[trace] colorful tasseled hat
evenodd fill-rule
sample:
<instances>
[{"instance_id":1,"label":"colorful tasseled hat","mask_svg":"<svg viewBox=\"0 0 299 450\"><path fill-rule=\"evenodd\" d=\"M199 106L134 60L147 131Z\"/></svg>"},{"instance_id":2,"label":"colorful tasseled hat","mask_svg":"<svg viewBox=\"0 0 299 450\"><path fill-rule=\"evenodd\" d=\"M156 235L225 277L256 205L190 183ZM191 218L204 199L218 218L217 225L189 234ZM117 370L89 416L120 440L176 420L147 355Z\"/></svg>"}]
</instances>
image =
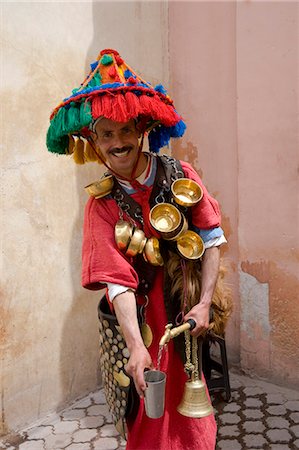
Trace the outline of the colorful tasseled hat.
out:
<instances>
[{"instance_id":1,"label":"colorful tasseled hat","mask_svg":"<svg viewBox=\"0 0 299 450\"><path fill-rule=\"evenodd\" d=\"M74 89L71 96L67 98L55 108L50 118L50 126L47 133L47 146L49 151L60 154L70 154L74 152L74 158L77 163L83 163L87 161L97 161L98 158L88 141L84 142L81 138L89 139L90 134L90 128L96 119L103 117L119 122L126 122L133 118L141 123L142 131L147 131L150 150L154 152L159 152L160 148L168 144L171 137L181 137L184 133L186 126L175 110L173 102L162 85L154 87L139 76L127 65L115 50L107 49L101 52L97 60L91 64L91 71L79 88Z\"/></svg>"}]
</instances>

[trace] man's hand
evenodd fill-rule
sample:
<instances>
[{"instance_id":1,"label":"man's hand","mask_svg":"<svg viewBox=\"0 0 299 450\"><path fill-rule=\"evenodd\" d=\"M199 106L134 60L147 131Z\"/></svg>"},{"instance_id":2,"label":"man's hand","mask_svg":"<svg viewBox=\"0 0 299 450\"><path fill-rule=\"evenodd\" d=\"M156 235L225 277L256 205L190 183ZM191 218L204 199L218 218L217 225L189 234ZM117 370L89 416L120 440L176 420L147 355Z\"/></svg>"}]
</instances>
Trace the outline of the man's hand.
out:
<instances>
[{"instance_id":1,"label":"man's hand","mask_svg":"<svg viewBox=\"0 0 299 450\"><path fill-rule=\"evenodd\" d=\"M137 391L140 396L143 397L144 392L146 388L146 384L144 378L144 369L150 369L153 367L151 358L147 350L144 346L136 346L132 351L128 363L125 368L128 374L133 377L134 383Z\"/></svg>"},{"instance_id":2,"label":"man's hand","mask_svg":"<svg viewBox=\"0 0 299 450\"><path fill-rule=\"evenodd\" d=\"M136 301L134 293L130 291L123 292L125 293L117 295L113 301L113 303L118 321L123 333L128 349L130 353L130 357L126 369L127 373L132 376L138 393L141 397L146 388L146 384L144 378L144 369L148 368L152 368L152 361L148 351L144 345L138 325L136 305Z\"/></svg>"},{"instance_id":3,"label":"man's hand","mask_svg":"<svg viewBox=\"0 0 299 450\"><path fill-rule=\"evenodd\" d=\"M196 327L192 330L191 335L197 337L204 333L208 328L209 326L209 312L210 308L209 304L202 304L200 303L196 305L185 315L184 320L187 321L187 320L192 318L196 323Z\"/></svg>"}]
</instances>

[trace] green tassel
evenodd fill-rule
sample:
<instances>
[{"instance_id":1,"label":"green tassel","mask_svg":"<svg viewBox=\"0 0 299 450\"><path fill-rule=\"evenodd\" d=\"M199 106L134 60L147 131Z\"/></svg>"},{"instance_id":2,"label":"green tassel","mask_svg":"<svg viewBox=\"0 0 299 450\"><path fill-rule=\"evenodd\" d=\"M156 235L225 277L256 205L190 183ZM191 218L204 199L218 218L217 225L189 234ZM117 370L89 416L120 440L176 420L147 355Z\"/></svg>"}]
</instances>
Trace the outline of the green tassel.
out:
<instances>
[{"instance_id":1,"label":"green tassel","mask_svg":"<svg viewBox=\"0 0 299 450\"><path fill-rule=\"evenodd\" d=\"M98 73L96 73L92 79L88 84L88 87L94 87L101 86L102 83L101 82L102 79L100 74Z\"/></svg>"},{"instance_id":2,"label":"green tassel","mask_svg":"<svg viewBox=\"0 0 299 450\"><path fill-rule=\"evenodd\" d=\"M100 63L103 65L108 65L112 63L113 62L113 58L110 55L106 54L101 58Z\"/></svg>"},{"instance_id":3,"label":"green tassel","mask_svg":"<svg viewBox=\"0 0 299 450\"><path fill-rule=\"evenodd\" d=\"M68 136L62 136L62 137L58 139L54 139L51 132L51 124L50 126L47 135L46 143L47 145L48 150L53 153L62 154L67 154L68 152L68 145L69 141Z\"/></svg>"},{"instance_id":4,"label":"green tassel","mask_svg":"<svg viewBox=\"0 0 299 450\"><path fill-rule=\"evenodd\" d=\"M91 123L92 119L91 108L91 106L89 102L82 102L80 106L80 129L87 126Z\"/></svg>"},{"instance_id":5,"label":"green tassel","mask_svg":"<svg viewBox=\"0 0 299 450\"><path fill-rule=\"evenodd\" d=\"M68 134L75 132L80 132L81 129L89 125L92 121L91 106L89 102L83 102L81 103L72 103L69 109L61 107L50 123L50 126L47 133L47 146L49 151L60 154L68 153L68 140L69 142Z\"/></svg>"},{"instance_id":6,"label":"green tassel","mask_svg":"<svg viewBox=\"0 0 299 450\"><path fill-rule=\"evenodd\" d=\"M65 116L65 125L64 123L65 132L68 134L79 129L80 129L80 106L77 105L79 104L73 104L67 111L66 115Z\"/></svg>"}]
</instances>

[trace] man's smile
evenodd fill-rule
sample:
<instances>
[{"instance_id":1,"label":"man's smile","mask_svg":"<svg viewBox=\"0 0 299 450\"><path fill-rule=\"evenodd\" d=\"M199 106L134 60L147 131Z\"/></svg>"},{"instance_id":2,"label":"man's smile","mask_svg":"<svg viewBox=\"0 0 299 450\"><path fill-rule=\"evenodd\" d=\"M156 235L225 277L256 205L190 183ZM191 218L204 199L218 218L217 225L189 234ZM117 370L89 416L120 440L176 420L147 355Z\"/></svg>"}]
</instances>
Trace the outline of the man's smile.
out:
<instances>
[{"instance_id":1,"label":"man's smile","mask_svg":"<svg viewBox=\"0 0 299 450\"><path fill-rule=\"evenodd\" d=\"M115 148L111 150L110 151L109 153L119 158L122 157L126 157L133 148L132 146L125 146L121 148Z\"/></svg>"}]
</instances>

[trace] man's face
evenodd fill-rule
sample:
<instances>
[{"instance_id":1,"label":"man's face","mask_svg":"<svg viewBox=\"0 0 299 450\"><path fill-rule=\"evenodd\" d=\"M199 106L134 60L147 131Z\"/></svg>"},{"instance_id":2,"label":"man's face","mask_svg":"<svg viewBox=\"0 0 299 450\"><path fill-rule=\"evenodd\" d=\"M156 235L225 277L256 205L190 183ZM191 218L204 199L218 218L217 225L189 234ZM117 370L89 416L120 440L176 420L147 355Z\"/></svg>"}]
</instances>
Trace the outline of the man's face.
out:
<instances>
[{"instance_id":1,"label":"man's face","mask_svg":"<svg viewBox=\"0 0 299 450\"><path fill-rule=\"evenodd\" d=\"M115 122L106 118L102 118L96 125L95 130L96 135L94 139L96 145L102 154L109 166L117 173L126 177L130 177L134 166L138 156L138 150L139 146L138 139L140 134L136 128L135 122L133 119L125 123L121 122Z\"/></svg>"}]
</instances>

